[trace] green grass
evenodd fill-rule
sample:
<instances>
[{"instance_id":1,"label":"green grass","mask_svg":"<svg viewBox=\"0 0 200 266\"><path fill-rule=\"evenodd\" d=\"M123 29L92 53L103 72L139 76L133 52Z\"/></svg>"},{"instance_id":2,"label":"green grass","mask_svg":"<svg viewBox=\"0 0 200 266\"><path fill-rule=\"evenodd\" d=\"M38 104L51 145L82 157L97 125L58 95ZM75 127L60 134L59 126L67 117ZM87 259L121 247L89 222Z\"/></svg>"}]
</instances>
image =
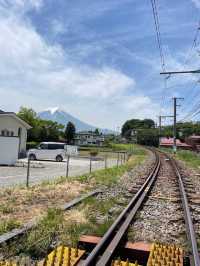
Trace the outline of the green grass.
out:
<instances>
[{"instance_id":1,"label":"green grass","mask_svg":"<svg viewBox=\"0 0 200 266\"><path fill-rule=\"evenodd\" d=\"M14 212L15 211L13 207L9 205L10 204L4 205L2 204L0 207L0 212L3 214L9 214Z\"/></svg>"},{"instance_id":2,"label":"green grass","mask_svg":"<svg viewBox=\"0 0 200 266\"><path fill-rule=\"evenodd\" d=\"M20 239L20 241L9 243L4 249L4 256L11 256L28 256L39 259L42 258L53 249L52 243L61 243L68 246L76 247L81 235L88 234L97 230L97 226L90 221L83 223L73 222L64 218L64 214L61 210L53 208L49 208L45 216L38 222L37 226L30 231Z\"/></svg>"},{"instance_id":3,"label":"green grass","mask_svg":"<svg viewBox=\"0 0 200 266\"><path fill-rule=\"evenodd\" d=\"M200 156L193 152L189 151L179 151L177 154L177 158L184 161L189 167L195 168L199 168L200 166Z\"/></svg>"},{"instance_id":4,"label":"green grass","mask_svg":"<svg viewBox=\"0 0 200 266\"><path fill-rule=\"evenodd\" d=\"M4 220L0 222L0 235L12 230L19 227L21 225L20 222L19 222L15 219L11 219L13 218L5 220Z\"/></svg>"},{"instance_id":5,"label":"green grass","mask_svg":"<svg viewBox=\"0 0 200 266\"><path fill-rule=\"evenodd\" d=\"M97 226L96 227L92 233L96 236L102 237L109 228L113 223L114 222L114 218L110 219L107 218L102 224L100 224Z\"/></svg>"},{"instance_id":6,"label":"green grass","mask_svg":"<svg viewBox=\"0 0 200 266\"><path fill-rule=\"evenodd\" d=\"M175 156L174 154L174 158L175 158L184 162L185 162L187 166L195 169L199 169L200 167L200 156L198 154L191 151L182 150L178 150L176 154ZM172 149L169 149L163 148L159 150L172 154L173 154L173 153Z\"/></svg>"},{"instance_id":7,"label":"green grass","mask_svg":"<svg viewBox=\"0 0 200 266\"><path fill-rule=\"evenodd\" d=\"M62 243L66 245L75 247L77 244L81 234L93 234L101 237L108 229L123 207L117 208L109 215L109 211L113 207L117 205L117 201L121 199L120 195L117 197L112 197L103 200L91 197L85 200L82 204L78 206L78 210L84 210L84 215L87 221L81 222L72 222L70 219L68 220L62 211L57 209L48 209L46 214L39 222L37 226L25 235L21 243L12 244L7 249L8 252L15 255L24 254L33 257L39 258L47 254L52 248L52 243ZM118 183L120 177L127 171L128 171L144 161L147 155L146 151L138 146L135 146L134 151L128 162L121 166L96 171L89 174L76 177L69 177L68 179L61 177L51 182L43 183L43 185L54 185L71 180L78 180L82 182L86 182L95 186L104 185L108 186L108 187ZM9 226L4 226L3 231L8 231ZM10 225L10 227L16 227L13 221ZM120 148L124 149L124 145Z\"/></svg>"},{"instance_id":8,"label":"green grass","mask_svg":"<svg viewBox=\"0 0 200 266\"><path fill-rule=\"evenodd\" d=\"M65 182L77 180L83 183L88 184L91 191L91 184L94 188L100 186L98 185L103 185L109 187L115 184L117 184L123 174L138 165L142 163L145 159L147 155L146 150L139 146L134 145L134 150L133 154L125 164L105 169L95 171L90 174L80 175L82 176L71 177L65 178L67 177L59 177L53 180L49 181L45 181L38 185L34 185L29 189L30 193L26 196L26 200L27 204L31 204L35 194L31 193L31 189L33 189L37 187L41 187L41 189L46 186L50 188L57 185ZM15 201L15 197L12 196L12 192L16 189L20 189L23 187L16 187L14 188L8 188L0 192L2 196L6 194L10 199L10 203L9 201L7 205L3 203L0 207L0 213L5 214L11 214L14 212L14 208L11 207L13 202ZM12 224L12 229L15 228L15 222L11 220L10 225L2 224L1 226L1 230L3 233L9 231ZM120 144L120 147L124 149L123 147L130 148L130 145ZM16 227L19 225L16 222ZM86 186L86 192L88 186ZM115 144L117 147L119 145Z\"/></svg>"},{"instance_id":9,"label":"green grass","mask_svg":"<svg viewBox=\"0 0 200 266\"><path fill-rule=\"evenodd\" d=\"M111 168L104 169L95 171L90 174L87 174L75 177L70 177L67 179L73 180L77 180L84 183L91 183L94 185L101 185L110 186L117 183L120 177L127 171L129 171L137 165L141 164L146 158L146 156L147 156L145 151L141 151L139 155L139 151L138 150L138 155L133 155L129 160L129 161L124 164L119 166L115 166Z\"/></svg>"},{"instance_id":10,"label":"green grass","mask_svg":"<svg viewBox=\"0 0 200 266\"><path fill-rule=\"evenodd\" d=\"M80 148L79 153L80 155L85 156L90 156L90 152L95 150L96 152L97 150L98 154L97 156L103 157L108 156L108 158L117 158L117 151L124 151L128 152L132 154L139 155L145 154L145 149L140 146L136 144L122 144L110 143L108 148L100 147L94 147Z\"/></svg>"},{"instance_id":11,"label":"green grass","mask_svg":"<svg viewBox=\"0 0 200 266\"><path fill-rule=\"evenodd\" d=\"M24 252L22 253L30 255L33 257L38 257L43 255L46 254L47 250L49 250L50 246L55 238L57 233L59 232L62 227L63 221L63 213L60 209L49 208L46 215L40 220L36 228L32 229L27 235L25 241L23 241L23 243L19 248L18 253Z\"/></svg>"}]
</instances>

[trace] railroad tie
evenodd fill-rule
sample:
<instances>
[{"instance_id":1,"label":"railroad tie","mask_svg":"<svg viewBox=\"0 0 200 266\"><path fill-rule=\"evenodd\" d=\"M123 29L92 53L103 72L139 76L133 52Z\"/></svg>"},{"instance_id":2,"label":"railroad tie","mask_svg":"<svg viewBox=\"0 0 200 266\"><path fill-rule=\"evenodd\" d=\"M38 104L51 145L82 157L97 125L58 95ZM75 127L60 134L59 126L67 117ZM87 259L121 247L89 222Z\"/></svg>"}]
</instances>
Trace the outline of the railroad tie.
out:
<instances>
[{"instance_id":1,"label":"railroad tie","mask_svg":"<svg viewBox=\"0 0 200 266\"><path fill-rule=\"evenodd\" d=\"M160 266L164 265L175 266L183 266L183 250L179 247L175 245L168 245L156 243L152 244L148 260L147 265L148 266L155 266L159 265Z\"/></svg>"}]
</instances>

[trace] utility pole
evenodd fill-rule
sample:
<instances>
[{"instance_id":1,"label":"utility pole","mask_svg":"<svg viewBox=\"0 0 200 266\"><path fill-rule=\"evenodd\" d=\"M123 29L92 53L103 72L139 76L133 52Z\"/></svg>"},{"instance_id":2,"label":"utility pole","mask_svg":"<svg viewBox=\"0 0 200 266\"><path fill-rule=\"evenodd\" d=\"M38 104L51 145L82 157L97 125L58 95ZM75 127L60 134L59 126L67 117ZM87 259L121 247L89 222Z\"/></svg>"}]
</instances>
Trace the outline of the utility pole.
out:
<instances>
[{"instance_id":1,"label":"utility pole","mask_svg":"<svg viewBox=\"0 0 200 266\"><path fill-rule=\"evenodd\" d=\"M161 114L159 117L159 144L160 144L161 130Z\"/></svg>"},{"instance_id":2,"label":"utility pole","mask_svg":"<svg viewBox=\"0 0 200 266\"><path fill-rule=\"evenodd\" d=\"M173 97L174 105L174 118L173 135L173 150L175 154L176 152L176 148L177 150L176 143L176 122L177 110L177 106L181 106L179 105L177 105L177 100L182 100L185 98L177 97ZM178 71L170 71L160 72L161 75L165 75L178 74L195 74L200 73L200 69L196 69L198 70L194 70Z\"/></svg>"},{"instance_id":3,"label":"utility pole","mask_svg":"<svg viewBox=\"0 0 200 266\"><path fill-rule=\"evenodd\" d=\"M173 150L175 154L177 149L176 142L176 123L177 111L177 107L181 105L177 105L177 100L182 100L185 98L177 97L173 97L174 114L173 118L174 117L173 133Z\"/></svg>"}]
</instances>

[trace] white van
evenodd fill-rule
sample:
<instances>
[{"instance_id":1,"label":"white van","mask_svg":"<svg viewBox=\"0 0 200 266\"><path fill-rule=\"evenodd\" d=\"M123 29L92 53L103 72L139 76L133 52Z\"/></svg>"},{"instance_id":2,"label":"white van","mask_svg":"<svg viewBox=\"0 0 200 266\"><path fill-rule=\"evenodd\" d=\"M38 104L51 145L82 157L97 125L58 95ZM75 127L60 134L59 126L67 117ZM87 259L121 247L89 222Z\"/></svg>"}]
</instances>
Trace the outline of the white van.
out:
<instances>
[{"instance_id":1,"label":"white van","mask_svg":"<svg viewBox=\"0 0 200 266\"><path fill-rule=\"evenodd\" d=\"M27 154L28 158L29 158L32 160L44 160L46 159L51 160L55 160L59 162L63 161L63 160L65 157L65 152L64 148L65 144L64 143L54 142L43 142L35 149L30 149Z\"/></svg>"}]
</instances>

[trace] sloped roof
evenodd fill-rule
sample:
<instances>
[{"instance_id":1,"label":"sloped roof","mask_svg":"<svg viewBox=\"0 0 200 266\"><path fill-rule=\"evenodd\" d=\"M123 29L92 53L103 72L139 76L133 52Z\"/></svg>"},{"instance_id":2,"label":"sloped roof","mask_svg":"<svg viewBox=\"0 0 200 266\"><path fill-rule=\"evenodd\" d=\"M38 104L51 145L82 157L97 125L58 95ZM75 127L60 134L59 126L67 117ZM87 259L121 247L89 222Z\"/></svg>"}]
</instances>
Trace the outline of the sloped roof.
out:
<instances>
[{"instance_id":1,"label":"sloped roof","mask_svg":"<svg viewBox=\"0 0 200 266\"><path fill-rule=\"evenodd\" d=\"M0 116L6 116L13 117L15 119L20 123L27 129L31 129L32 127L30 125L20 118L13 112L2 112L4 111L0 112Z\"/></svg>"},{"instance_id":2,"label":"sloped roof","mask_svg":"<svg viewBox=\"0 0 200 266\"><path fill-rule=\"evenodd\" d=\"M191 135L193 136L189 136L188 139L200 139L200 136L196 135Z\"/></svg>"},{"instance_id":3,"label":"sloped roof","mask_svg":"<svg viewBox=\"0 0 200 266\"><path fill-rule=\"evenodd\" d=\"M161 138L160 145L167 146L173 146L173 138ZM176 139L176 145L179 147L191 147L191 146L183 142L182 142L178 139Z\"/></svg>"}]
</instances>

